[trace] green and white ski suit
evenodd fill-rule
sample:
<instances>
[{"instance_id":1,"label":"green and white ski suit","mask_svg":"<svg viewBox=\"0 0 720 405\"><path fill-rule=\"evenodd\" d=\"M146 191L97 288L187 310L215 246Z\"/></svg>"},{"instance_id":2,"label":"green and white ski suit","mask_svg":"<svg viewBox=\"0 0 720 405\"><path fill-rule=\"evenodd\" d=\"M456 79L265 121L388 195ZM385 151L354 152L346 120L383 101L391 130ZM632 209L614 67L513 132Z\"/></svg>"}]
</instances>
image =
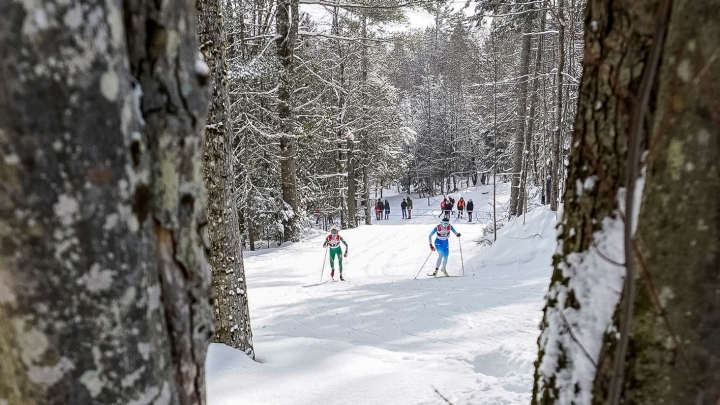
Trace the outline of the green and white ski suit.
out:
<instances>
[{"instance_id":1,"label":"green and white ski suit","mask_svg":"<svg viewBox=\"0 0 720 405\"><path fill-rule=\"evenodd\" d=\"M343 267L342 262L343 253L341 249L340 244L341 243L345 245L345 254L347 254L348 246L342 237L338 234L332 234L328 235L322 247L330 247L329 257L331 269L334 270L335 266L334 267L335 258L337 255L339 266L339 271L342 276Z\"/></svg>"}]
</instances>

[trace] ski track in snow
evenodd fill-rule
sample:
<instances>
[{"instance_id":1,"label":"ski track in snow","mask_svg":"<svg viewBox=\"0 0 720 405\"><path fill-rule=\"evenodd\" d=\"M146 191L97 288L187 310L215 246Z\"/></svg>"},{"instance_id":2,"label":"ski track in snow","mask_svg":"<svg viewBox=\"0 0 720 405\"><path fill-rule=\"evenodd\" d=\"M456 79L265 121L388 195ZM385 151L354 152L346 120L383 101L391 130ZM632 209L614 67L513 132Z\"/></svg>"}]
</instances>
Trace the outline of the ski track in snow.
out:
<instances>
[{"instance_id":1,"label":"ski track in snow","mask_svg":"<svg viewBox=\"0 0 720 405\"><path fill-rule=\"evenodd\" d=\"M319 284L324 234L282 248L246 253L245 265L257 363L241 352L213 343L208 354L207 386L210 405L253 404L443 404L435 389L454 404L529 404L543 301L551 272L550 260L555 247L555 215L542 207L528 213L526 226L520 218L500 231L497 243L487 248L476 243L486 225L453 220L453 225L462 235L465 277L432 279L425 274L433 271L437 254L433 253L417 280L413 279L430 252L427 240L439 212L438 202L433 203L436 215L414 216L412 220L393 219L340 232L350 247L343 274L349 281ZM476 207L484 211L492 197L492 187L482 186L451 195L473 198ZM458 237L451 236L448 274L462 276ZM508 187L500 187L499 204L508 201ZM415 208L427 209L427 199L413 198ZM388 197L395 212L403 196ZM323 281L329 278L329 265L325 266Z\"/></svg>"}]
</instances>

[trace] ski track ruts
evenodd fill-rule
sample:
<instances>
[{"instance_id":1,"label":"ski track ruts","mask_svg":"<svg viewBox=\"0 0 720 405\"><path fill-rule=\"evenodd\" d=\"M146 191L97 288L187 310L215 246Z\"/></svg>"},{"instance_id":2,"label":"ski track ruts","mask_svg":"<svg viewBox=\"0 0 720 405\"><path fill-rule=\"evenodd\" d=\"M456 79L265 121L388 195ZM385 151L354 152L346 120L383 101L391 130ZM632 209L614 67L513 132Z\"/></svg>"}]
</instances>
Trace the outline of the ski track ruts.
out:
<instances>
[{"instance_id":1,"label":"ski track ruts","mask_svg":"<svg viewBox=\"0 0 720 405\"><path fill-rule=\"evenodd\" d=\"M437 219L414 217L412 221L390 220L341 231L350 246L345 271L350 283L330 282L327 256L322 282L318 284L323 249L318 247L325 235L262 255L247 257L249 290L256 286L250 298L251 313L255 314L256 350L267 352L268 365L247 377L255 383L274 384L280 375L284 391L292 396L273 397L301 404L317 403L317 396L308 394L305 382L311 375L342 374L350 389L334 394L335 403L367 404L370 397L392 403L409 404L407 395L410 379L432 372L432 385L449 395L454 403L500 404L504 394L514 404L526 403L525 398L504 390L503 384L514 383L505 377L479 374L476 368L478 356L503 350L514 358L524 359L535 347L535 325L541 314L542 289L522 285L522 273L536 273L527 267L518 272L487 257L473 258L488 248L473 242L487 225L453 219L452 224L464 237L452 239L448 272L455 277L445 281L423 282L434 268L437 254L428 252L427 236ZM512 305L528 303L528 295L537 296L538 312L530 318L523 306ZM412 403L434 403L439 399L435 393L417 393ZM400 376L389 384L383 374L391 371ZM463 279L459 244L461 240L466 270ZM430 257L417 280L412 279L430 253ZM366 359L374 357L385 363L365 363ZM356 396L364 389L371 390L366 398ZM473 196L477 206L485 201ZM304 346L314 347L311 351L303 350Z\"/></svg>"}]
</instances>

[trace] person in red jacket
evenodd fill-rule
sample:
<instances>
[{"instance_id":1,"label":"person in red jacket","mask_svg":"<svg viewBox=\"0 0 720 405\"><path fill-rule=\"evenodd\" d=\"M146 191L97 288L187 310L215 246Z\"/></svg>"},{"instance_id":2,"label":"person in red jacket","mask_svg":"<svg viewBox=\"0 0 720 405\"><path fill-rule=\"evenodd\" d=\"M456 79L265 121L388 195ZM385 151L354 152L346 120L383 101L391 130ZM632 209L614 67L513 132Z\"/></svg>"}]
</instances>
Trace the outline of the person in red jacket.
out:
<instances>
[{"instance_id":1,"label":"person in red jacket","mask_svg":"<svg viewBox=\"0 0 720 405\"><path fill-rule=\"evenodd\" d=\"M457 217L458 219L463 218L463 214L465 209L465 202L463 198L461 196L457 203L458 214Z\"/></svg>"},{"instance_id":2,"label":"person in red jacket","mask_svg":"<svg viewBox=\"0 0 720 405\"><path fill-rule=\"evenodd\" d=\"M444 198L442 202L440 204L441 212L439 216L439 218L444 217L444 216L447 217L447 212L446 212L449 202Z\"/></svg>"}]
</instances>

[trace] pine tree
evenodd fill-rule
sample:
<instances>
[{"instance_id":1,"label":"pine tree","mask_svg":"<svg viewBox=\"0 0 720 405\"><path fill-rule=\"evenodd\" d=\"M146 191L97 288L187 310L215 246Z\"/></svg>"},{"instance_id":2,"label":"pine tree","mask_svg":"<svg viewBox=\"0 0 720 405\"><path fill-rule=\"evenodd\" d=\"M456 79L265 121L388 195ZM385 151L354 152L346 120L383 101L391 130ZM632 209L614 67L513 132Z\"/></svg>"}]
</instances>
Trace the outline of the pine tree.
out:
<instances>
[{"instance_id":1,"label":"pine tree","mask_svg":"<svg viewBox=\"0 0 720 405\"><path fill-rule=\"evenodd\" d=\"M212 340L243 350L254 359L243 261L234 187L234 170L232 162L232 147L234 143L228 89L225 28L221 0L202 0L197 3L198 13L200 50L209 66L212 92L204 140L204 180L208 195L207 201L208 233L210 244L208 259L212 272L214 298L215 332Z\"/></svg>"}]
</instances>

